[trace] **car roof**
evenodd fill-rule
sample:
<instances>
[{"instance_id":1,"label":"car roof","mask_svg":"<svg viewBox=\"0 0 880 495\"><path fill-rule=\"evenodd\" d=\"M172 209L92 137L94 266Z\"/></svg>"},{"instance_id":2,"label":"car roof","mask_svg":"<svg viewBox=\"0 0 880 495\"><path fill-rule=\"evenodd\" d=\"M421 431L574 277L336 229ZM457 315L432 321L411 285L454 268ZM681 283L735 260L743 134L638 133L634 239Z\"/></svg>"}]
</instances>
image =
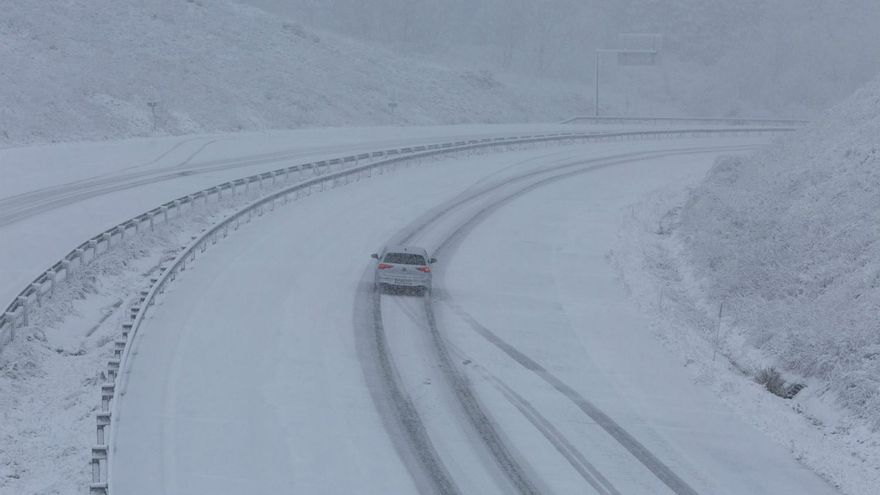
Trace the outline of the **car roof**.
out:
<instances>
[{"instance_id":1,"label":"car roof","mask_svg":"<svg viewBox=\"0 0 880 495\"><path fill-rule=\"evenodd\" d=\"M402 253L417 254L427 256L427 251L423 248L415 246L399 245L390 245L385 248L385 253Z\"/></svg>"}]
</instances>

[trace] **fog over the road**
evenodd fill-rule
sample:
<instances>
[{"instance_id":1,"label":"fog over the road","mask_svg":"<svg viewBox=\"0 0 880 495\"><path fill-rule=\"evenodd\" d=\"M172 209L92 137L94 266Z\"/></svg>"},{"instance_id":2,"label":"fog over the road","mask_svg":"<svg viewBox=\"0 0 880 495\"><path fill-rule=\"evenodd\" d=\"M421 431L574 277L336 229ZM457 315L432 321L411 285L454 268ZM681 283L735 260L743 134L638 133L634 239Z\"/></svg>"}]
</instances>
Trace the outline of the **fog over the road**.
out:
<instances>
[{"instance_id":1,"label":"fog over the road","mask_svg":"<svg viewBox=\"0 0 880 495\"><path fill-rule=\"evenodd\" d=\"M517 0L445 0L441 1L383 0L365 2L358 0L245 0L250 3L310 25L318 25L360 39L382 43L394 49L467 64L490 70L508 70L530 75L571 80L592 86L594 49L619 47L618 33L658 33L663 35L661 67L613 69L613 58L609 58L609 80L630 90L629 111L639 113L638 103L670 103L672 107L691 114L729 115L767 112L778 115L809 116L844 97L880 70L880 36L875 36L880 22L880 2L873 0ZM617 113L627 110L627 100L621 100Z\"/></svg>"}]
</instances>

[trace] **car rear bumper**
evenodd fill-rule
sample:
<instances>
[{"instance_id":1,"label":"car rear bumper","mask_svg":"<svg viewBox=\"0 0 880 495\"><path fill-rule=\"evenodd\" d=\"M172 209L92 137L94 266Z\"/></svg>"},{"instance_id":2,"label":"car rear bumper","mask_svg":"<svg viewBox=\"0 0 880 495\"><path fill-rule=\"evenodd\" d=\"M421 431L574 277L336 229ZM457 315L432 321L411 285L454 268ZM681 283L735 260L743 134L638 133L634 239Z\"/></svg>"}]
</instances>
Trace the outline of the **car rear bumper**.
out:
<instances>
[{"instance_id":1,"label":"car rear bumper","mask_svg":"<svg viewBox=\"0 0 880 495\"><path fill-rule=\"evenodd\" d=\"M387 275L382 273L377 273L376 278L376 283L390 286L409 287L421 287L430 288L431 284L431 280L430 276L416 276L418 277L395 275L391 274Z\"/></svg>"}]
</instances>

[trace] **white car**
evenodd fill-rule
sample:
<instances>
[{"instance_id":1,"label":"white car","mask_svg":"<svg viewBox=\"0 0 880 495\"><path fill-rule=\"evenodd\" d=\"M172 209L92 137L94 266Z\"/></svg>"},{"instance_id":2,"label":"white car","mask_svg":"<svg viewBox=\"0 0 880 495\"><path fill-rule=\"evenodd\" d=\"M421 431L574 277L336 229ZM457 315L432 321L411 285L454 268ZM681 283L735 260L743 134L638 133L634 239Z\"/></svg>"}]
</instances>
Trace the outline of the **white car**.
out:
<instances>
[{"instance_id":1,"label":"white car","mask_svg":"<svg viewBox=\"0 0 880 495\"><path fill-rule=\"evenodd\" d=\"M375 275L375 287L382 292L392 289L414 289L419 295L423 294L431 289L432 274L430 265L436 262L436 258L430 258L424 248L409 246L399 245L395 246L388 246L380 253L375 253L370 256L377 260Z\"/></svg>"}]
</instances>

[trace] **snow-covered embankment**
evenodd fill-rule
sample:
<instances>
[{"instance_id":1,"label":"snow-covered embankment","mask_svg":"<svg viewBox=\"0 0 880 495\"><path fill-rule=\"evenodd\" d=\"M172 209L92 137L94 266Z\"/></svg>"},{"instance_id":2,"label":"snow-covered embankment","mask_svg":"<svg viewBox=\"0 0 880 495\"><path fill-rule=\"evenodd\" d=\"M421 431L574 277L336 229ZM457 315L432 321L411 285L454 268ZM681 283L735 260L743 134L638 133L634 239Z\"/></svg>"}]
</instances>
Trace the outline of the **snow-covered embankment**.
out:
<instances>
[{"instance_id":1,"label":"snow-covered embankment","mask_svg":"<svg viewBox=\"0 0 880 495\"><path fill-rule=\"evenodd\" d=\"M825 115L821 120L751 157L721 157L704 180L688 193L665 191L628 212L615 258L634 295L657 312L655 329L665 341L682 352L686 366L755 423L847 493L874 493L880 477L880 322L880 122L880 78ZM808 387L790 401L770 395L750 380L773 367L789 383L805 383Z\"/></svg>"}]
</instances>

